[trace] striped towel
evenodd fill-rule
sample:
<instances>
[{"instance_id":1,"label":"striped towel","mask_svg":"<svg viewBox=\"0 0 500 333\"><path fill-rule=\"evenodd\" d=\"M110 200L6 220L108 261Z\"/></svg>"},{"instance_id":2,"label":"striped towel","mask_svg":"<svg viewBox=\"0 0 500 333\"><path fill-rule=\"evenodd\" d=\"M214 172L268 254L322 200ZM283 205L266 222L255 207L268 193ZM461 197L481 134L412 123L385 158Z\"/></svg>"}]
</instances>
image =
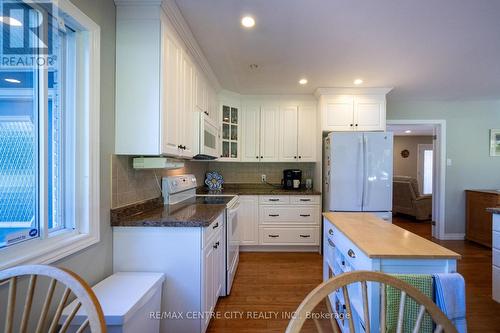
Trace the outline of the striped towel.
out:
<instances>
[{"instance_id":1,"label":"striped towel","mask_svg":"<svg viewBox=\"0 0 500 333\"><path fill-rule=\"evenodd\" d=\"M386 298L387 302L386 307L386 312L387 332L396 332L400 301L401 294L400 290L387 286L386 289ZM392 274L396 277L418 289L424 294L432 300L433 298L433 280L432 275L422 274ZM419 312L419 305L408 296L406 298L403 325L403 332L412 332ZM430 316L426 313L423 318L420 330L421 333L433 332L433 322Z\"/></svg>"}]
</instances>

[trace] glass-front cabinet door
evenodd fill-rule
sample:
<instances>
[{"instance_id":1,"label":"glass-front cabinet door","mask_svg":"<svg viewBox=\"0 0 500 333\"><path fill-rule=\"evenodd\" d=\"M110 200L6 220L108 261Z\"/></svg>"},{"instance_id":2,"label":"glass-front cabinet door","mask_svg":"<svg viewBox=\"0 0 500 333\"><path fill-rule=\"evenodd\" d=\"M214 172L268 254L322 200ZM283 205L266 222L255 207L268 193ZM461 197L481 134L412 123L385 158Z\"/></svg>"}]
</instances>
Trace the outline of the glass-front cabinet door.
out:
<instances>
[{"instance_id":1,"label":"glass-front cabinet door","mask_svg":"<svg viewBox=\"0 0 500 333\"><path fill-rule=\"evenodd\" d=\"M222 107L222 138L221 142L222 146L221 153L221 159L226 160L238 160L239 158L239 108L238 108L223 104Z\"/></svg>"}]
</instances>

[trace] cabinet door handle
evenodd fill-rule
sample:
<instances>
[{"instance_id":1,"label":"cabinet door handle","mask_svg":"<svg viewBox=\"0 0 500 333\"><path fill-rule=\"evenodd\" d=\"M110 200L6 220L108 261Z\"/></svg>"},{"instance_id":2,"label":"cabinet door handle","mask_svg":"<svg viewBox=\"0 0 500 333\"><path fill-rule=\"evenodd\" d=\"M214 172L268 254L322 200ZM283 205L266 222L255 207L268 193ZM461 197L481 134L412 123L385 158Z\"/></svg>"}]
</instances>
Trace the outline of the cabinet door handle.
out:
<instances>
[{"instance_id":1,"label":"cabinet door handle","mask_svg":"<svg viewBox=\"0 0 500 333\"><path fill-rule=\"evenodd\" d=\"M331 229L329 229L328 233L331 235L333 235L333 230Z\"/></svg>"},{"instance_id":2,"label":"cabinet door handle","mask_svg":"<svg viewBox=\"0 0 500 333\"><path fill-rule=\"evenodd\" d=\"M270 198L269 201L276 202L278 202L280 200L276 198Z\"/></svg>"},{"instance_id":3,"label":"cabinet door handle","mask_svg":"<svg viewBox=\"0 0 500 333\"><path fill-rule=\"evenodd\" d=\"M280 215L278 214L269 214L270 217L277 217Z\"/></svg>"},{"instance_id":4,"label":"cabinet door handle","mask_svg":"<svg viewBox=\"0 0 500 333\"><path fill-rule=\"evenodd\" d=\"M261 159L263 159L263 156L260 156Z\"/></svg>"},{"instance_id":5,"label":"cabinet door handle","mask_svg":"<svg viewBox=\"0 0 500 333\"><path fill-rule=\"evenodd\" d=\"M294 156L294 159L297 159L297 156Z\"/></svg>"},{"instance_id":6,"label":"cabinet door handle","mask_svg":"<svg viewBox=\"0 0 500 333\"><path fill-rule=\"evenodd\" d=\"M301 159L301 156L297 157L300 159Z\"/></svg>"},{"instance_id":7,"label":"cabinet door handle","mask_svg":"<svg viewBox=\"0 0 500 333\"><path fill-rule=\"evenodd\" d=\"M214 249L217 249L220 243L219 242L218 240L213 246Z\"/></svg>"},{"instance_id":8,"label":"cabinet door handle","mask_svg":"<svg viewBox=\"0 0 500 333\"><path fill-rule=\"evenodd\" d=\"M306 235L300 234L300 237L303 238L309 238L310 236L311 235Z\"/></svg>"},{"instance_id":9,"label":"cabinet door handle","mask_svg":"<svg viewBox=\"0 0 500 333\"><path fill-rule=\"evenodd\" d=\"M350 127L353 127L355 125L351 124L350 123Z\"/></svg>"},{"instance_id":10,"label":"cabinet door handle","mask_svg":"<svg viewBox=\"0 0 500 333\"><path fill-rule=\"evenodd\" d=\"M335 246L333 242L328 238L327 240L329 245L334 248Z\"/></svg>"},{"instance_id":11,"label":"cabinet door handle","mask_svg":"<svg viewBox=\"0 0 500 333\"><path fill-rule=\"evenodd\" d=\"M309 214L300 214L301 217L308 217L311 215Z\"/></svg>"},{"instance_id":12,"label":"cabinet door handle","mask_svg":"<svg viewBox=\"0 0 500 333\"><path fill-rule=\"evenodd\" d=\"M355 252L351 249L349 249L348 252L349 257L354 258L356 258Z\"/></svg>"},{"instance_id":13,"label":"cabinet door handle","mask_svg":"<svg viewBox=\"0 0 500 333\"><path fill-rule=\"evenodd\" d=\"M213 227L213 229L215 229L219 226L218 221Z\"/></svg>"},{"instance_id":14,"label":"cabinet door handle","mask_svg":"<svg viewBox=\"0 0 500 333\"><path fill-rule=\"evenodd\" d=\"M256 159L260 158L258 157L260 156L256 156Z\"/></svg>"},{"instance_id":15,"label":"cabinet door handle","mask_svg":"<svg viewBox=\"0 0 500 333\"><path fill-rule=\"evenodd\" d=\"M356 127L358 127L358 124L355 124Z\"/></svg>"},{"instance_id":16,"label":"cabinet door handle","mask_svg":"<svg viewBox=\"0 0 500 333\"><path fill-rule=\"evenodd\" d=\"M205 111L203 112L207 115L209 115L209 112Z\"/></svg>"},{"instance_id":17,"label":"cabinet door handle","mask_svg":"<svg viewBox=\"0 0 500 333\"><path fill-rule=\"evenodd\" d=\"M307 202L311 201L311 199L300 199L301 202Z\"/></svg>"},{"instance_id":18,"label":"cabinet door handle","mask_svg":"<svg viewBox=\"0 0 500 333\"><path fill-rule=\"evenodd\" d=\"M271 234L269 235L268 236L268 237L273 238L278 238L279 236L280 235Z\"/></svg>"}]
</instances>

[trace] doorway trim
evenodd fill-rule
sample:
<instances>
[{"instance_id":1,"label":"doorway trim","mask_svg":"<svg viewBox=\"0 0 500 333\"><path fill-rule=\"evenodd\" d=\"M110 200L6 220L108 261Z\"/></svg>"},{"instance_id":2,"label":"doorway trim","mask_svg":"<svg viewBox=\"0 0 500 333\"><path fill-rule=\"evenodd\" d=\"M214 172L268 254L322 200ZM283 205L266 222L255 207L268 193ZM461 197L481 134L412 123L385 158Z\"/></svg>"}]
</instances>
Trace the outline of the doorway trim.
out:
<instances>
[{"instance_id":1,"label":"doorway trim","mask_svg":"<svg viewBox=\"0 0 500 333\"><path fill-rule=\"evenodd\" d=\"M446 159L446 120L438 119L419 120L415 119L398 119L396 120L387 120L387 125L432 125L434 128L435 138L434 142L435 146L435 173L433 181L434 185L432 208L433 216L433 220L436 224L432 228L432 237L442 240L447 239L458 239L453 235L447 236L445 232L445 199Z\"/></svg>"}]
</instances>

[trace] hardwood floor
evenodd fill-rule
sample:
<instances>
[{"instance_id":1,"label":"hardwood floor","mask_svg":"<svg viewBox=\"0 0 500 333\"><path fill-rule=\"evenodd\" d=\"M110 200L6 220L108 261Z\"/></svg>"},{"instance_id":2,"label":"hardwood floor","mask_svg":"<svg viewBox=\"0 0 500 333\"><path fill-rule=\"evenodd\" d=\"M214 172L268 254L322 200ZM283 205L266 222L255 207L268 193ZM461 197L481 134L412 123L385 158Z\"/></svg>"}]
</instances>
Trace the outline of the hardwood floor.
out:
<instances>
[{"instance_id":1,"label":"hardwood floor","mask_svg":"<svg viewBox=\"0 0 500 333\"><path fill-rule=\"evenodd\" d=\"M207 332L243 332L247 333L266 332L284 332L289 320L286 315L294 311L309 292L322 282L322 256L317 253L240 253L240 261L238 269L230 296L219 300L216 310L223 316L227 313L233 313L234 319L214 318L211 322ZM261 313L271 318L257 318Z\"/></svg>"},{"instance_id":2,"label":"hardwood floor","mask_svg":"<svg viewBox=\"0 0 500 333\"><path fill-rule=\"evenodd\" d=\"M212 319L207 332L211 333L238 332L252 333L263 332L284 332L289 320L285 316L296 309L305 296L321 282L322 270L322 257L316 253L241 253L239 266L232 290L231 296L219 300L216 310L221 317ZM458 262L458 271L464 276L466 283L467 310L468 332L482 332L487 333L500 332L500 304L495 302L491 298L491 250L467 241L438 241L431 238L431 227L429 223L414 222L403 218L395 218L393 223L461 254L463 258ZM223 318L227 315L233 318Z\"/></svg>"},{"instance_id":3,"label":"hardwood floor","mask_svg":"<svg viewBox=\"0 0 500 333\"><path fill-rule=\"evenodd\" d=\"M400 217L396 217L392 220L394 224L439 244L462 255L462 259L458 261L457 269L459 273L463 275L466 283L466 296L467 316L468 332L500 332L500 304L492 300L491 296L492 278L492 250L476 243L465 241L440 241L431 237L431 225L427 222L422 223L413 221L409 219Z\"/></svg>"}]
</instances>

